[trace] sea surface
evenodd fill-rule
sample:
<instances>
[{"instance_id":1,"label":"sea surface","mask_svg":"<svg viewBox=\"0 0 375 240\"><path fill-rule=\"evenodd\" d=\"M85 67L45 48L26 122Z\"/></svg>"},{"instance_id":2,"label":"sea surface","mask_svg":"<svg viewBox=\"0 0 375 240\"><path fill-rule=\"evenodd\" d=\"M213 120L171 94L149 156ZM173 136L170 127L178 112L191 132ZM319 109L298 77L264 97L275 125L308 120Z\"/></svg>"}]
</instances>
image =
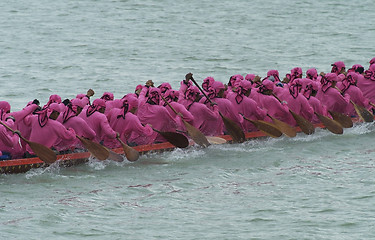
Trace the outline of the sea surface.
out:
<instances>
[{"instance_id":1,"label":"sea surface","mask_svg":"<svg viewBox=\"0 0 375 240\"><path fill-rule=\"evenodd\" d=\"M294 138L261 139L239 144L216 145L205 149L193 148L143 156L135 163L98 162L93 158L89 163L69 168L50 167L15 175L0 175L0 239L238 239L375 239L375 125L367 122L345 130L343 135L335 135L323 129L317 129L315 134L308 136L301 133ZM305 71L313 66L320 72L330 71L332 62L344 61L348 67L358 63L367 68L369 60L375 56L375 27L373 23L375 6L372 0L352 1L313 0L252 0L222 1L194 0L185 1L175 0L145 1L127 0L79 0L51 1L47 0L19 1L1 0L0 5L0 99L10 102L13 112L21 109L30 101L37 98L44 105L51 94L59 94L64 100L93 88L98 98L106 91L113 92L116 98L120 98L151 78L157 85L168 81L176 90L187 72L192 72L199 83L208 75L227 84L231 75L253 73L264 77L269 69L278 69L282 77L294 67L300 67Z\"/></svg>"}]
</instances>

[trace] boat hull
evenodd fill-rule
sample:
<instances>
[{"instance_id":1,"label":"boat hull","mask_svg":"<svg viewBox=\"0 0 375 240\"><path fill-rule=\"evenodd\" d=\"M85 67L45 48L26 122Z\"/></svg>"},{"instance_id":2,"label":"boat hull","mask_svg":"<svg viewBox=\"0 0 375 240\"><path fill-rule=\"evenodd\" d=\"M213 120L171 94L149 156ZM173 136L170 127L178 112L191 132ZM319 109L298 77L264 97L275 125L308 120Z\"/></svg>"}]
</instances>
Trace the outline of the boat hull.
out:
<instances>
[{"instance_id":1,"label":"boat hull","mask_svg":"<svg viewBox=\"0 0 375 240\"><path fill-rule=\"evenodd\" d=\"M0 161L0 174L9 174L24 173L34 168L44 168L49 166L49 164L45 163L37 157L32 158L16 159L10 160ZM57 158L56 164L63 167L68 167L84 163L88 161L91 156L90 152L77 152L79 153L74 153L58 155ZM175 146L167 142L163 143L135 146L134 149L138 151L142 155L150 153L158 153L175 150L176 148ZM257 139L257 138L268 137L266 134L260 131L256 131L254 132L249 132L245 134L246 140ZM218 137L221 137L228 141L227 142L231 143L233 141L230 135L223 135ZM117 148L111 150L119 154L124 154L123 148ZM324 128L324 124L319 123L314 125L315 127ZM296 127L297 132L301 132L301 128ZM195 144L192 141L190 144L191 145Z\"/></svg>"}]
</instances>

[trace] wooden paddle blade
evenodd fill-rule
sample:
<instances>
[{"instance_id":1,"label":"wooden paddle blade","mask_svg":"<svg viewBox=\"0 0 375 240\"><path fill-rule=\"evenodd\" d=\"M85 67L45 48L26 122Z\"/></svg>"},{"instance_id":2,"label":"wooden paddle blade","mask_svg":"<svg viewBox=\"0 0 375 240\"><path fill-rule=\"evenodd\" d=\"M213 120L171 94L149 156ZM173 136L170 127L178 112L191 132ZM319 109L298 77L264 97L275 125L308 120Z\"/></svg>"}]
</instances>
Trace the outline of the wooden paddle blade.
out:
<instances>
[{"instance_id":1,"label":"wooden paddle blade","mask_svg":"<svg viewBox=\"0 0 375 240\"><path fill-rule=\"evenodd\" d=\"M273 124L260 120L252 120L247 118L243 116L244 119L250 122L259 130L263 132L269 136L276 138L280 137L282 134L282 132Z\"/></svg>"},{"instance_id":2,"label":"wooden paddle blade","mask_svg":"<svg viewBox=\"0 0 375 240\"><path fill-rule=\"evenodd\" d=\"M269 116L272 120L276 127L283 133L287 136L292 138L296 136L297 133L295 128L284 122L270 116Z\"/></svg>"},{"instance_id":3,"label":"wooden paddle blade","mask_svg":"<svg viewBox=\"0 0 375 240\"><path fill-rule=\"evenodd\" d=\"M103 146L99 144L84 138L77 135L76 136L90 153L95 157L100 160L106 160L109 156L109 150Z\"/></svg>"},{"instance_id":4,"label":"wooden paddle blade","mask_svg":"<svg viewBox=\"0 0 375 240\"><path fill-rule=\"evenodd\" d=\"M282 136L282 132L273 124L262 120L256 120L258 121L253 121L253 123L259 130L263 132L269 136L276 138Z\"/></svg>"},{"instance_id":5,"label":"wooden paddle blade","mask_svg":"<svg viewBox=\"0 0 375 240\"><path fill-rule=\"evenodd\" d=\"M107 148L109 152L109 155L107 159L110 160L118 162L123 162L124 160L123 156L114 152Z\"/></svg>"},{"instance_id":6,"label":"wooden paddle blade","mask_svg":"<svg viewBox=\"0 0 375 240\"><path fill-rule=\"evenodd\" d=\"M374 117L372 113L365 108L356 104L352 101L351 102L354 107L356 112L361 119L365 122L372 122L374 121Z\"/></svg>"},{"instance_id":7,"label":"wooden paddle blade","mask_svg":"<svg viewBox=\"0 0 375 240\"><path fill-rule=\"evenodd\" d=\"M211 144L224 144L228 142L223 138L210 136L206 136L206 138L210 143Z\"/></svg>"},{"instance_id":8,"label":"wooden paddle blade","mask_svg":"<svg viewBox=\"0 0 375 240\"><path fill-rule=\"evenodd\" d=\"M199 130L184 120L183 121L183 122L189 135L194 141L194 142L203 147L208 147L210 144L205 135Z\"/></svg>"},{"instance_id":9,"label":"wooden paddle blade","mask_svg":"<svg viewBox=\"0 0 375 240\"><path fill-rule=\"evenodd\" d=\"M310 135L314 133L315 131L314 125L303 117L290 110L289 110L293 117L297 123L298 125L305 134Z\"/></svg>"},{"instance_id":10,"label":"wooden paddle blade","mask_svg":"<svg viewBox=\"0 0 375 240\"><path fill-rule=\"evenodd\" d=\"M121 144L123 148L125 156L126 156L127 160L128 160L132 162L137 161L139 158L139 152L133 148L124 143L120 138L117 138Z\"/></svg>"},{"instance_id":11,"label":"wooden paddle blade","mask_svg":"<svg viewBox=\"0 0 375 240\"><path fill-rule=\"evenodd\" d=\"M157 132L160 134L169 142L173 145L179 148L186 148L188 145L189 147L189 142L187 138L182 134L175 132L163 132L155 129L153 130Z\"/></svg>"},{"instance_id":12,"label":"wooden paddle blade","mask_svg":"<svg viewBox=\"0 0 375 240\"><path fill-rule=\"evenodd\" d=\"M226 129L231 136L234 142L241 143L245 141L246 139L244 132L242 130L235 122L228 118L224 116L220 113L220 117L221 116L224 123Z\"/></svg>"},{"instance_id":13,"label":"wooden paddle blade","mask_svg":"<svg viewBox=\"0 0 375 240\"><path fill-rule=\"evenodd\" d=\"M55 162L57 158L57 157L54 151L51 149L41 144L35 142L27 141L26 141L35 154L44 162L51 164ZM24 138L23 140L25 140Z\"/></svg>"},{"instance_id":14,"label":"wooden paddle blade","mask_svg":"<svg viewBox=\"0 0 375 240\"><path fill-rule=\"evenodd\" d=\"M353 127L353 123L350 117L344 114L336 112L330 111L328 111L335 121L336 121L344 128L349 128Z\"/></svg>"},{"instance_id":15,"label":"wooden paddle blade","mask_svg":"<svg viewBox=\"0 0 375 240\"><path fill-rule=\"evenodd\" d=\"M319 119L329 131L335 134L343 134L343 129L341 125L339 123L332 119L322 115L316 112L315 113Z\"/></svg>"}]
</instances>

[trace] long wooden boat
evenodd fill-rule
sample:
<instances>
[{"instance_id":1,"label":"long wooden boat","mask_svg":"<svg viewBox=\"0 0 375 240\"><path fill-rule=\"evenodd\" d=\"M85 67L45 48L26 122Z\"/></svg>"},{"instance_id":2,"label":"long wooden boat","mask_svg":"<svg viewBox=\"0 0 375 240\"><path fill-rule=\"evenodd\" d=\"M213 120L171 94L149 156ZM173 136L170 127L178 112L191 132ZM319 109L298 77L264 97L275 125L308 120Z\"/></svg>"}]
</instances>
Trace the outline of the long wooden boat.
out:
<instances>
[{"instance_id":1,"label":"long wooden boat","mask_svg":"<svg viewBox=\"0 0 375 240\"><path fill-rule=\"evenodd\" d=\"M7 174L24 173L34 168L41 168L48 167L50 164L45 163L37 157L32 158L16 159L0 161L0 174ZM84 163L88 161L91 156L90 152L77 152L79 153L74 153L58 155L56 163L60 166L67 167ZM142 155L150 153L159 153L167 151L171 151L175 149L175 146L167 142L163 143L135 146L134 148ZM267 137L267 135L259 130L254 132L249 132L245 134L246 140L249 140L258 138ZM223 138L228 141L226 142L232 143L232 138L228 135L219 136ZM120 154L124 154L123 149L121 148L112 149L112 151ZM315 128L324 128L324 126L321 122L317 124L314 124ZM296 127L297 132L301 132L301 128ZM191 145L195 144L192 141Z\"/></svg>"}]
</instances>

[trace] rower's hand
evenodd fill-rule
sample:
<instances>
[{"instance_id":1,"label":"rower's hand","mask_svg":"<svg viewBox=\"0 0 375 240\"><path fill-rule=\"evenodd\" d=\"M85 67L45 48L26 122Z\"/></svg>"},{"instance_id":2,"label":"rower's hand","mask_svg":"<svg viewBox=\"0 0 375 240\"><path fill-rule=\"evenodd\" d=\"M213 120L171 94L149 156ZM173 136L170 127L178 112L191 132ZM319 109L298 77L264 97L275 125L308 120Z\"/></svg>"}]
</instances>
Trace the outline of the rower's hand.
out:
<instances>
[{"instance_id":1,"label":"rower's hand","mask_svg":"<svg viewBox=\"0 0 375 240\"><path fill-rule=\"evenodd\" d=\"M185 77L186 81L187 81L191 79L193 75L192 73L188 73L188 75L187 73Z\"/></svg>"},{"instance_id":2,"label":"rower's hand","mask_svg":"<svg viewBox=\"0 0 375 240\"><path fill-rule=\"evenodd\" d=\"M254 78L253 82L255 83L260 82L261 82L261 77L258 75L257 74Z\"/></svg>"},{"instance_id":3,"label":"rower's hand","mask_svg":"<svg viewBox=\"0 0 375 240\"><path fill-rule=\"evenodd\" d=\"M154 87L154 82L152 80L148 80L145 85L148 87Z\"/></svg>"},{"instance_id":4,"label":"rower's hand","mask_svg":"<svg viewBox=\"0 0 375 240\"><path fill-rule=\"evenodd\" d=\"M39 100L38 99L34 99L32 103L33 104L35 104L39 106L40 104Z\"/></svg>"},{"instance_id":5,"label":"rower's hand","mask_svg":"<svg viewBox=\"0 0 375 240\"><path fill-rule=\"evenodd\" d=\"M88 90L86 95L89 97L93 96L95 94L94 90L90 89Z\"/></svg>"}]
</instances>

